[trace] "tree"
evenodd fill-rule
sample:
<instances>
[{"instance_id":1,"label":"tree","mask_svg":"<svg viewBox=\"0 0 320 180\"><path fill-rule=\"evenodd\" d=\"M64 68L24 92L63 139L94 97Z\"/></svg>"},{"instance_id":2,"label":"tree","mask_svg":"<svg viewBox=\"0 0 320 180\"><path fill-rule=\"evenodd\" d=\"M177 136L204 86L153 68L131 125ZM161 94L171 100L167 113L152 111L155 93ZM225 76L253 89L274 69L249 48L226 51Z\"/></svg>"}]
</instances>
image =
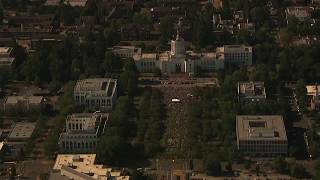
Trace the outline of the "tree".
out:
<instances>
[{"instance_id":1,"label":"tree","mask_svg":"<svg viewBox=\"0 0 320 180\"><path fill-rule=\"evenodd\" d=\"M129 152L131 148L130 144L127 143L124 138L119 137L121 136L115 136L105 135L100 138L100 139L97 150L97 157L99 161L105 164L118 166L126 162L127 162L127 158L129 157Z\"/></svg>"},{"instance_id":2,"label":"tree","mask_svg":"<svg viewBox=\"0 0 320 180\"><path fill-rule=\"evenodd\" d=\"M98 7L97 2L96 0L88 0L83 10L82 14L85 16L93 16L97 15L98 11Z\"/></svg>"},{"instance_id":3,"label":"tree","mask_svg":"<svg viewBox=\"0 0 320 180\"><path fill-rule=\"evenodd\" d=\"M304 178L306 175L306 171L303 165L295 163L292 166L291 164L290 170L290 174L292 177L299 178Z\"/></svg>"},{"instance_id":4,"label":"tree","mask_svg":"<svg viewBox=\"0 0 320 180\"><path fill-rule=\"evenodd\" d=\"M138 171L135 170L132 174L131 173L130 179L135 180L151 180L152 178L148 176L143 174L142 172Z\"/></svg>"},{"instance_id":5,"label":"tree","mask_svg":"<svg viewBox=\"0 0 320 180\"><path fill-rule=\"evenodd\" d=\"M120 85L120 89L125 93L132 97L137 93L138 83L138 76L136 72L137 72L134 61L131 59L129 60L127 60L124 66L124 70L120 75L119 79Z\"/></svg>"},{"instance_id":6,"label":"tree","mask_svg":"<svg viewBox=\"0 0 320 180\"><path fill-rule=\"evenodd\" d=\"M206 173L211 176L217 176L221 175L221 164L219 160L214 156L212 154L208 156L205 160L205 165Z\"/></svg>"},{"instance_id":7,"label":"tree","mask_svg":"<svg viewBox=\"0 0 320 180\"><path fill-rule=\"evenodd\" d=\"M137 75L134 71L128 70L130 71L125 71L122 73L121 74L119 79L120 85L121 90L127 94L131 97L135 95L137 91L138 85L138 80Z\"/></svg>"},{"instance_id":8,"label":"tree","mask_svg":"<svg viewBox=\"0 0 320 180\"><path fill-rule=\"evenodd\" d=\"M160 68L156 68L154 72L154 75L157 77L161 77L162 75L161 69Z\"/></svg>"},{"instance_id":9,"label":"tree","mask_svg":"<svg viewBox=\"0 0 320 180\"><path fill-rule=\"evenodd\" d=\"M281 30L280 28L279 34L281 42L283 45L288 45L292 42L293 36L293 34L287 30L289 29L287 28L282 28Z\"/></svg>"},{"instance_id":10,"label":"tree","mask_svg":"<svg viewBox=\"0 0 320 180\"><path fill-rule=\"evenodd\" d=\"M73 91L75 84L75 82L70 82L63 87L64 93L63 95L59 97L58 102L60 109L60 114L65 115L69 114L75 111L75 106L73 96Z\"/></svg>"},{"instance_id":11,"label":"tree","mask_svg":"<svg viewBox=\"0 0 320 180\"><path fill-rule=\"evenodd\" d=\"M283 157L276 157L278 158L274 159L272 165L273 169L280 173L286 173L288 169L286 168L288 168L288 164L287 163Z\"/></svg>"},{"instance_id":12,"label":"tree","mask_svg":"<svg viewBox=\"0 0 320 180\"><path fill-rule=\"evenodd\" d=\"M232 162L230 161L228 162L227 163L225 168L227 169L225 170L232 171Z\"/></svg>"},{"instance_id":13,"label":"tree","mask_svg":"<svg viewBox=\"0 0 320 180\"><path fill-rule=\"evenodd\" d=\"M314 179L316 180L320 180L320 159L318 159L316 160L315 169L315 174Z\"/></svg>"},{"instance_id":14,"label":"tree","mask_svg":"<svg viewBox=\"0 0 320 180\"><path fill-rule=\"evenodd\" d=\"M16 173L16 168L14 164L10 169L10 180L14 180L15 179L17 174Z\"/></svg>"},{"instance_id":15,"label":"tree","mask_svg":"<svg viewBox=\"0 0 320 180\"><path fill-rule=\"evenodd\" d=\"M267 19L268 18L268 14L267 10L263 7L253 7L250 11L251 18L255 24L260 25L264 23Z\"/></svg>"},{"instance_id":16,"label":"tree","mask_svg":"<svg viewBox=\"0 0 320 180\"><path fill-rule=\"evenodd\" d=\"M167 46L167 44L171 38L174 30L174 22L173 18L169 16L165 16L160 19L160 25L159 30L161 34L159 41L160 45L160 46L165 47Z\"/></svg>"},{"instance_id":17,"label":"tree","mask_svg":"<svg viewBox=\"0 0 320 180\"><path fill-rule=\"evenodd\" d=\"M61 22L65 25L71 25L75 23L76 18L80 16L79 12L77 12L75 8L70 5L71 4L60 3L60 4L57 9L56 13L60 19Z\"/></svg>"},{"instance_id":18,"label":"tree","mask_svg":"<svg viewBox=\"0 0 320 180\"><path fill-rule=\"evenodd\" d=\"M193 23L193 27L192 44L198 49L205 47L211 40L210 37L210 35L212 31L212 25L210 20L212 16L208 15L211 12L207 12L205 11L203 12L199 12L199 15L194 19ZM212 14L212 11L211 13Z\"/></svg>"},{"instance_id":19,"label":"tree","mask_svg":"<svg viewBox=\"0 0 320 180\"><path fill-rule=\"evenodd\" d=\"M132 20L133 22L143 26L147 26L146 27L150 26L151 23L152 25L152 17L146 14L138 13L134 13L133 17L132 15Z\"/></svg>"},{"instance_id":20,"label":"tree","mask_svg":"<svg viewBox=\"0 0 320 180\"><path fill-rule=\"evenodd\" d=\"M143 142L145 154L150 157L152 157L162 150L162 147L159 140L162 139L164 128L163 119L165 112L162 101L162 97L159 91L151 90L153 91L146 91L143 95L143 97L140 103L140 107L139 120L137 124L138 126L138 130L137 134L139 140Z\"/></svg>"},{"instance_id":21,"label":"tree","mask_svg":"<svg viewBox=\"0 0 320 180\"><path fill-rule=\"evenodd\" d=\"M300 111L305 112L305 111L307 107L306 93L307 94L306 86L303 79L299 79L301 80L298 80L295 88L295 92L298 100Z\"/></svg>"},{"instance_id":22,"label":"tree","mask_svg":"<svg viewBox=\"0 0 320 180\"><path fill-rule=\"evenodd\" d=\"M106 52L105 53L105 58L102 65L103 66L103 70L107 73L111 73L120 71L122 67L122 63L120 59L119 57L118 59L118 57L114 55L112 51L108 51Z\"/></svg>"},{"instance_id":23,"label":"tree","mask_svg":"<svg viewBox=\"0 0 320 180\"><path fill-rule=\"evenodd\" d=\"M14 75L16 79L22 79L23 77L21 72L22 68L22 65L26 62L27 58L27 55L24 48L18 45L16 45L13 50L13 55L15 58L14 64L13 75Z\"/></svg>"}]
</instances>

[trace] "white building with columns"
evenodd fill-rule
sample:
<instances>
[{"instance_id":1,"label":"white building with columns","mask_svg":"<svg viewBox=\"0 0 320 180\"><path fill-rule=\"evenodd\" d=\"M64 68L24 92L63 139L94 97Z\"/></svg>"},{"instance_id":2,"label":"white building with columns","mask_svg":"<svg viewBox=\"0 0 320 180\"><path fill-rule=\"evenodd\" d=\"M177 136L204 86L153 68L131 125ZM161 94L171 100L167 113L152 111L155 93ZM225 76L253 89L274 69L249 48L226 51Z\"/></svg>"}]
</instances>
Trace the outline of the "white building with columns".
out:
<instances>
[{"instance_id":1,"label":"white building with columns","mask_svg":"<svg viewBox=\"0 0 320 180\"><path fill-rule=\"evenodd\" d=\"M165 74L178 73L184 73L193 74L196 68L198 67L205 71L212 71L222 69L224 68L224 59L223 54L213 52L203 53L196 53L192 51L186 51L186 44L184 40L178 32L175 40L171 40L171 50L160 53L142 53L133 55L137 69L141 72L151 72L158 68L161 72Z\"/></svg>"},{"instance_id":2,"label":"white building with columns","mask_svg":"<svg viewBox=\"0 0 320 180\"><path fill-rule=\"evenodd\" d=\"M67 116L66 122L66 126L65 131L60 134L59 143L59 147L61 152L76 153L90 153L95 152L99 138L103 134L106 122L109 116L104 114L90 113L80 113L78 114L74 114Z\"/></svg>"},{"instance_id":3,"label":"white building with columns","mask_svg":"<svg viewBox=\"0 0 320 180\"><path fill-rule=\"evenodd\" d=\"M137 53L132 56L134 60L137 68L139 72L153 72L157 69L160 69L163 74L182 73L187 73L190 75L194 74L197 68L207 72L211 72L217 70L224 69L225 63L232 64L239 66L252 66L252 47L247 46L243 45L225 45L225 46L216 48L216 51L212 52L203 52L199 53L191 51L186 51L186 43L180 34L178 28L177 34L175 39L171 41L171 50L158 53Z\"/></svg>"}]
</instances>

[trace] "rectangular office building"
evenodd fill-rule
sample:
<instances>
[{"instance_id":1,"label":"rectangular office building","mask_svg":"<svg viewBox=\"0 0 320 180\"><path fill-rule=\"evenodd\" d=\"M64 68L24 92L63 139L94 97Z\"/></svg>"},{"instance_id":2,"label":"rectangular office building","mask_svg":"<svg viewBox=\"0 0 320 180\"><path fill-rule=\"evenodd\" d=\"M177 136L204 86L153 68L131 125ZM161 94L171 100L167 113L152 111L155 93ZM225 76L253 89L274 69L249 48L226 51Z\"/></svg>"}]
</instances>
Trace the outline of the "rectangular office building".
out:
<instances>
[{"instance_id":1,"label":"rectangular office building","mask_svg":"<svg viewBox=\"0 0 320 180\"><path fill-rule=\"evenodd\" d=\"M263 156L270 157L274 156L285 155L287 151L288 144L286 132L282 116L278 115L240 115L236 117L236 125L237 143L238 149L246 154L257 156Z\"/></svg>"},{"instance_id":2,"label":"rectangular office building","mask_svg":"<svg viewBox=\"0 0 320 180\"><path fill-rule=\"evenodd\" d=\"M87 108L89 108L97 110L110 110L114 106L117 96L117 81L116 79L104 78L95 78L93 79L85 79L77 81L76 85L74 89L74 100L76 104L84 106Z\"/></svg>"}]
</instances>

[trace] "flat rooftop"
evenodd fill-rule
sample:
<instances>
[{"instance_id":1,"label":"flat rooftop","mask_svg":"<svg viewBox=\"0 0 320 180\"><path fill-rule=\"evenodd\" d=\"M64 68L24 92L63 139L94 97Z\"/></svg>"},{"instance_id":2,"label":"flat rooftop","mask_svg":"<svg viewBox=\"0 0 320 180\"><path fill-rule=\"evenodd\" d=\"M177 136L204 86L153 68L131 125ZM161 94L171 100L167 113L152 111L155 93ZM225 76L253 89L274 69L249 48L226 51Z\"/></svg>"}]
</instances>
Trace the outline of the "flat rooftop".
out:
<instances>
[{"instance_id":1,"label":"flat rooftop","mask_svg":"<svg viewBox=\"0 0 320 180\"><path fill-rule=\"evenodd\" d=\"M287 7L286 11L287 15L292 16L294 16L298 18L298 19L301 18L306 18L311 17L311 12L312 14L313 9L312 7L304 6L294 6L290 7Z\"/></svg>"},{"instance_id":2,"label":"flat rooftop","mask_svg":"<svg viewBox=\"0 0 320 180\"><path fill-rule=\"evenodd\" d=\"M88 0L67 0L63 3L68 4L69 2L70 5L74 7L75 6L77 6L81 7L85 6L85 5L87 1Z\"/></svg>"},{"instance_id":3,"label":"flat rooftop","mask_svg":"<svg viewBox=\"0 0 320 180\"><path fill-rule=\"evenodd\" d=\"M217 52L224 53L232 53L247 52L252 52L252 48L251 46L241 45L225 45L221 47L217 47Z\"/></svg>"},{"instance_id":4,"label":"flat rooftop","mask_svg":"<svg viewBox=\"0 0 320 180\"><path fill-rule=\"evenodd\" d=\"M265 89L264 82L255 82L249 81L251 82L239 82L238 85L238 94L243 97L262 97L266 98L266 94Z\"/></svg>"},{"instance_id":5,"label":"flat rooftop","mask_svg":"<svg viewBox=\"0 0 320 180\"><path fill-rule=\"evenodd\" d=\"M96 123L98 119L98 117L101 117L97 114L91 113L78 113L70 115L69 115L66 121L67 125L70 122L82 122L82 130L93 130L95 129L97 125Z\"/></svg>"},{"instance_id":6,"label":"flat rooftop","mask_svg":"<svg viewBox=\"0 0 320 180\"><path fill-rule=\"evenodd\" d=\"M0 65L10 65L14 62L15 58L11 57L0 57Z\"/></svg>"},{"instance_id":7,"label":"flat rooftop","mask_svg":"<svg viewBox=\"0 0 320 180\"><path fill-rule=\"evenodd\" d=\"M9 139L24 138L30 138L36 126L36 123L24 122L18 122L20 123L16 123L13 129L8 137Z\"/></svg>"},{"instance_id":8,"label":"flat rooftop","mask_svg":"<svg viewBox=\"0 0 320 180\"><path fill-rule=\"evenodd\" d=\"M43 96L8 96L6 99L5 104L17 104L19 102L24 102L32 104L40 104L42 102L43 98Z\"/></svg>"},{"instance_id":9,"label":"flat rooftop","mask_svg":"<svg viewBox=\"0 0 320 180\"><path fill-rule=\"evenodd\" d=\"M111 177L112 176L117 178L114 179L120 179L124 178L124 180L129 180L129 176L121 176L119 171L113 171L113 169L109 167L106 167L102 165L95 164L96 154L58 154L54 165L53 170L62 170L67 171L77 176L85 178L92 179L106 178L110 172Z\"/></svg>"},{"instance_id":10,"label":"flat rooftop","mask_svg":"<svg viewBox=\"0 0 320 180\"><path fill-rule=\"evenodd\" d=\"M12 47L0 47L0 56L7 55L9 55L13 49Z\"/></svg>"},{"instance_id":11,"label":"flat rooftop","mask_svg":"<svg viewBox=\"0 0 320 180\"><path fill-rule=\"evenodd\" d=\"M238 140L287 140L286 132L282 116L278 115L238 115L236 118L236 124L237 136Z\"/></svg>"},{"instance_id":12,"label":"flat rooftop","mask_svg":"<svg viewBox=\"0 0 320 180\"><path fill-rule=\"evenodd\" d=\"M307 95L314 96L316 96L318 92L319 95L320 93L320 85L307 85L306 87L307 91Z\"/></svg>"},{"instance_id":13,"label":"flat rooftop","mask_svg":"<svg viewBox=\"0 0 320 180\"><path fill-rule=\"evenodd\" d=\"M75 92L107 92L108 97L113 95L116 88L117 81L116 79L104 78L91 78L93 79L88 79L78 80L75 87Z\"/></svg>"}]
</instances>

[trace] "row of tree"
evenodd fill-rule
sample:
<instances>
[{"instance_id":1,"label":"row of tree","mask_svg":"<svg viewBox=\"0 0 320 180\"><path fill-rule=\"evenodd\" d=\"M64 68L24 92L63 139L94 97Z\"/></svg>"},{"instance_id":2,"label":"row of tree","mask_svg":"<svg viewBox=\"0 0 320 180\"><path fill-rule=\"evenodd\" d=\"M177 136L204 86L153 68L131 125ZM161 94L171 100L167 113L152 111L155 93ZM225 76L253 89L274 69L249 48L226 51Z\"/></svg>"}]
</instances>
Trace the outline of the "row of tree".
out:
<instances>
[{"instance_id":1,"label":"row of tree","mask_svg":"<svg viewBox=\"0 0 320 180\"><path fill-rule=\"evenodd\" d=\"M146 155L150 157L154 157L157 153L161 152L163 148L161 142L161 140L163 137L165 125L164 126L166 116L165 115L165 110L164 105L162 101L163 98L161 94L158 90L150 90L145 91L141 99L139 107L139 118L137 124L137 138L140 143L144 145L144 151Z\"/></svg>"}]
</instances>

